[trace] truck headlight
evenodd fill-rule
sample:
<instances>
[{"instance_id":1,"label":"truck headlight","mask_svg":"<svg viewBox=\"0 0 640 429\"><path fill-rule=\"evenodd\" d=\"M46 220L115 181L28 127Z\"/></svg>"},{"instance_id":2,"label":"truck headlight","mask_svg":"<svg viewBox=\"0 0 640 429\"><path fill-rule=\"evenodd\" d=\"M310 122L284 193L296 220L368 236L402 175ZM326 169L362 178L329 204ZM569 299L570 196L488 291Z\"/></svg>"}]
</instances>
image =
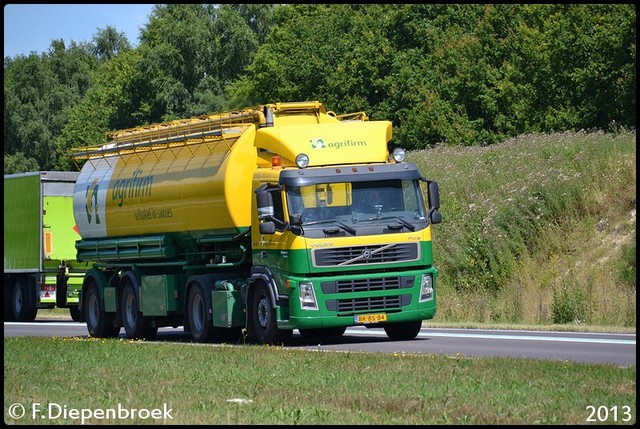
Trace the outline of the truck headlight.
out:
<instances>
[{"instance_id":1,"label":"truck headlight","mask_svg":"<svg viewBox=\"0 0 640 429\"><path fill-rule=\"evenodd\" d=\"M406 156L406 153L404 149L400 148L395 148L392 153L392 157L394 161L399 163L404 161Z\"/></svg>"},{"instance_id":2,"label":"truck headlight","mask_svg":"<svg viewBox=\"0 0 640 429\"><path fill-rule=\"evenodd\" d=\"M296 156L295 161L297 166L302 169L306 168L309 164L309 158L306 154L302 153Z\"/></svg>"},{"instance_id":3,"label":"truck headlight","mask_svg":"<svg viewBox=\"0 0 640 429\"><path fill-rule=\"evenodd\" d=\"M311 282L299 282L299 297L302 310L303 309L318 310L318 307L313 286Z\"/></svg>"},{"instance_id":4,"label":"truck headlight","mask_svg":"<svg viewBox=\"0 0 640 429\"><path fill-rule=\"evenodd\" d=\"M431 274L423 274L421 281L421 289L419 301L420 302L428 301L433 299L433 278Z\"/></svg>"}]
</instances>

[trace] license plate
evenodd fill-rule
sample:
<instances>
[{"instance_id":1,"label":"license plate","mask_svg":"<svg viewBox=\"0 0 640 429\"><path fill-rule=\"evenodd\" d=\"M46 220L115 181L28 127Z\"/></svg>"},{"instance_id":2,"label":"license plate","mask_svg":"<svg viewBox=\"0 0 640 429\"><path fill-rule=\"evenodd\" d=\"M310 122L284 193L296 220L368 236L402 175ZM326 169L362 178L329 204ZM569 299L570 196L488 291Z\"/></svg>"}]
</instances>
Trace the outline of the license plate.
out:
<instances>
[{"instance_id":1,"label":"license plate","mask_svg":"<svg viewBox=\"0 0 640 429\"><path fill-rule=\"evenodd\" d=\"M355 315L354 318L354 322L357 323L365 323L363 324L372 323L383 322L387 320L387 316L384 312L380 314L371 314Z\"/></svg>"}]
</instances>

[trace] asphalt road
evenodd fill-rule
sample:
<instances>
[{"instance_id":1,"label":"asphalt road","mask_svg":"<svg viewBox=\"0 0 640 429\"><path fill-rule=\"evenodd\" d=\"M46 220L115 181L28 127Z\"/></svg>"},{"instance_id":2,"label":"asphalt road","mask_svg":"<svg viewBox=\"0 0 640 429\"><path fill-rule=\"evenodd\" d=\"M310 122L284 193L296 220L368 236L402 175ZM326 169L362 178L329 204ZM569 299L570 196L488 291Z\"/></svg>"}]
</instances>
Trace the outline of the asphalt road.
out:
<instances>
[{"instance_id":1,"label":"asphalt road","mask_svg":"<svg viewBox=\"0 0 640 429\"><path fill-rule=\"evenodd\" d=\"M415 340L407 341L390 341L382 329L369 329L362 327L348 328L342 337L325 340L304 340L295 330L293 338L288 347L324 351L339 351L420 354L428 355L433 354L472 357L508 357L579 362L595 364L612 364L622 366L636 366L636 334L590 333L535 331L427 328L423 328ZM50 320L43 320L30 323L4 322L4 338L15 336L42 336L46 337L77 336L87 336L86 326L82 323ZM159 328L156 341L170 341L191 342L190 336L180 328ZM124 337L124 329L119 336Z\"/></svg>"}]
</instances>

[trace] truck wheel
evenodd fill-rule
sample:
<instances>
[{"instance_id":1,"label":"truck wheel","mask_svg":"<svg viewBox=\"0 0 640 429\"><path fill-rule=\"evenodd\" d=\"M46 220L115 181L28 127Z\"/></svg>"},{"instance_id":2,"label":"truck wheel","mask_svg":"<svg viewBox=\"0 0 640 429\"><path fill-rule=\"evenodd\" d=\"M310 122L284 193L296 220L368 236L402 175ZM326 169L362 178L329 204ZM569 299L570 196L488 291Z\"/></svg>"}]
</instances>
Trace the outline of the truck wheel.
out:
<instances>
[{"instance_id":1,"label":"truck wheel","mask_svg":"<svg viewBox=\"0 0 640 429\"><path fill-rule=\"evenodd\" d=\"M74 322L83 322L82 317L82 313L79 309L79 306L75 305L69 307L70 316Z\"/></svg>"},{"instance_id":2,"label":"truck wheel","mask_svg":"<svg viewBox=\"0 0 640 429\"><path fill-rule=\"evenodd\" d=\"M114 325L115 314L105 312L101 305L100 294L97 285L93 280L87 285L84 300L84 310L87 327L90 337L103 338L117 337L121 328Z\"/></svg>"},{"instance_id":3,"label":"truck wheel","mask_svg":"<svg viewBox=\"0 0 640 429\"><path fill-rule=\"evenodd\" d=\"M13 314L12 306L12 302L13 290L15 282L11 279L5 277L4 282L4 296L3 294L4 302L4 322L10 321L15 321Z\"/></svg>"},{"instance_id":4,"label":"truck wheel","mask_svg":"<svg viewBox=\"0 0 640 429\"><path fill-rule=\"evenodd\" d=\"M36 319L35 318L37 313L37 307L31 303L28 282L23 279L18 279L15 284L13 291L11 303L13 316L14 320L21 322L30 322Z\"/></svg>"},{"instance_id":5,"label":"truck wheel","mask_svg":"<svg viewBox=\"0 0 640 429\"><path fill-rule=\"evenodd\" d=\"M422 321L412 321L410 322L401 322L384 325L384 329L388 337L393 340L411 340L415 338L420 331L422 325Z\"/></svg>"},{"instance_id":6,"label":"truck wheel","mask_svg":"<svg viewBox=\"0 0 640 429\"><path fill-rule=\"evenodd\" d=\"M148 318L143 316L139 309L138 297L132 284L129 281L125 286L122 293L121 308L123 327L128 338L133 339L146 339L150 340L155 338L157 331L157 327L151 327Z\"/></svg>"},{"instance_id":7,"label":"truck wheel","mask_svg":"<svg viewBox=\"0 0 640 429\"><path fill-rule=\"evenodd\" d=\"M256 287L255 292L253 296L252 315L253 330L259 343L264 344L276 344L287 343L292 336L293 330L280 330L277 326L275 309L271 305L270 294L267 286L263 283L259 283Z\"/></svg>"},{"instance_id":8,"label":"truck wheel","mask_svg":"<svg viewBox=\"0 0 640 429\"><path fill-rule=\"evenodd\" d=\"M201 343L214 342L220 342L224 341L225 333L225 329L213 326L212 321L207 318L208 309L204 289L200 283L195 283L190 289L188 298L187 315L189 322L190 330L192 338L195 342Z\"/></svg>"},{"instance_id":9,"label":"truck wheel","mask_svg":"<svg viewBox=\"0 0 640 429\"><path fill-rule=\"evenodd\" d=\"M300 329L299 331L302 337L307 339L333 337L339 337L343 335L346 330L346 327L332 327L330 328L308 329Z\"/></svg>"},{"instance_id":10,"label":"truck wheel","mask_svg":"<svg viewBox=\"0 0 640 429\"><path fill-rule=\"evenodd\" d=\"M67 308L67 282L65 277L62 273L57 276L56 287L56 306L60 308Z\"/></svg>"}]
</instances>

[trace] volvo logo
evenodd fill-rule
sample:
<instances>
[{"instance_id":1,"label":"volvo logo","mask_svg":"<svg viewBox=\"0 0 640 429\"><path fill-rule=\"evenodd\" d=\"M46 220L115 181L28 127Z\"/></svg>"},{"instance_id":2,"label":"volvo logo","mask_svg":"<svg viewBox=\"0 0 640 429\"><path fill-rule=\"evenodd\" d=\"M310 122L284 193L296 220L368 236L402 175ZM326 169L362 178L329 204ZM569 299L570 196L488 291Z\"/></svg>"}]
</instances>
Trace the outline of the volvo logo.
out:
<instances>
[{"instance_id":1,"label":"volvo logo","mask_svg":"<svg viewBox=\"0 0 640 429\"><path fill-rule=\"evenodd\" d=\"M363 251L362 254L363 259L367 260L371 259L372 255L372 252L369 250L367 249Z\"/></svg>"}]
</instances>

